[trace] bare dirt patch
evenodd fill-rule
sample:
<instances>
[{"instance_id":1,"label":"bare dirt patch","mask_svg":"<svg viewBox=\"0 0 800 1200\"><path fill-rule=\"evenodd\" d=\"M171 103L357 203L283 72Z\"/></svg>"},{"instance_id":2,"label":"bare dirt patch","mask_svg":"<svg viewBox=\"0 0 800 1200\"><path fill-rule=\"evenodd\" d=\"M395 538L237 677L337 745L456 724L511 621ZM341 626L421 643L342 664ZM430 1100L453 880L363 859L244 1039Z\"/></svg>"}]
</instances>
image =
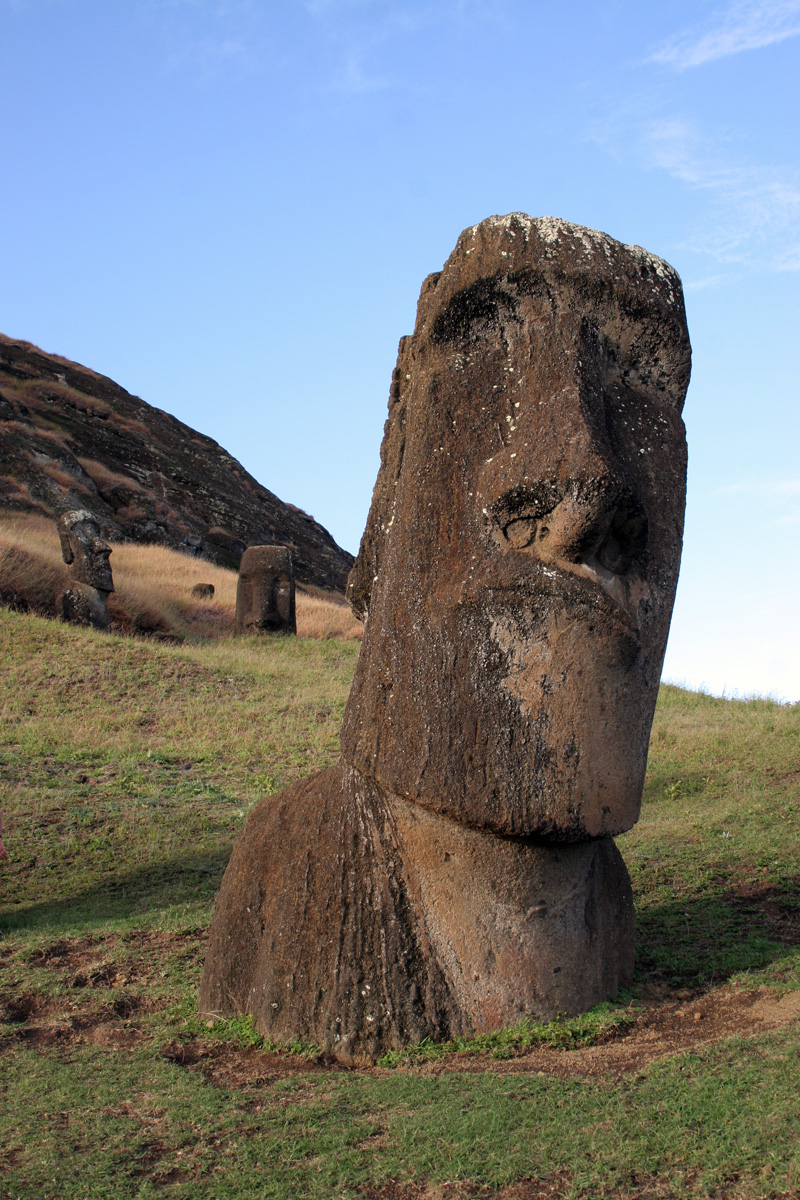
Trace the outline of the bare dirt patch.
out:
<instances>
[{"instance_id":1,"label":"bare dirt patch","mask_svg":"<svg viewBox=\"0 0 800 1200\"><path fill-rule=\"evenodd\" d=\"M363 1200L556 1200L569 1194L572 1181L570 1172L560 1171L539 1179L527 1177L499 1189L457 1181L438 1184L401 1184L390 1182L377 1187L368 1186L358 1191ZM696 1192L697 1174L693 1171L686 1171L680 1180L666 1180L654 1175L641 1175L634 1173L622 1184L611 1183L592 1192L592 1197L598 1200L685 1200L688 1195L698 1195L715 1200L742 1200L743 1196L753 1197L753 1189L739 1187L736 1181L716 1187L711 1191ZM779 1200L798 1200L800 1192L793 1189L779 1193L769 1192Z\"/></svg>"},{"instance_id":2,"label":"bare dirt patch","mask_svg":"<svg viewBox=\"0 0 800 1200\"><path fill-rule=\"evenodd\" d=\"M174 1040L163 1047L161 1056L178 1065L199 1070L208 1082L226 1088L260 1087L291 1076L337 1072L347 1069L322 1057L316 1059L270 1052L253 1047L240 1047L230 1043L207 1043L195 1038L186 1042Z\"/></svg>"},{"instance_id":3,"label":"bare dirt patch","mask_svg":"<svg viewBox=\"0 0 800 1200\"><path fill-rule=\"evenodd\" d=\"M111 1051L131 1050L149 1036L142 1019L168 1006L169 1000L163 996L163 963L189 962L202 956L204 930L186 932L138 931L125 936L65 938L34 951L27 960L28 969L25 987L0 993L0 1019L8 1026L7 1035L0 1040L0 1050L19 1042L38 1050L65 1053L79 1045L96 1045ZM41 991L34 986L40 976L42 983Z\"/></svg>"},{"instance_id":4,"label":"bare dirt patch","mask_svg":"<svg viewBox=\"0 0 800 1200\"><path fill-rule=\"evenodd\" d=\"M571 1176L564 1171L541 1179L525 1179L497 1190L489 1187L457 1181L437 1185L388 1183L376 1188L368 1187L358 1192L366 1200L555 1200L566 1195L571 1182Z\"/></svg>"},{"instance_id":5,"label":"bare dirt patch","mask_svg":"<svg viewBox=\"0 0 800 1200\"><path fill-rule=\"evenodd\" d=\"M684 991L666 993L650 1001L633 1026L612 1034L607 1042L576 1049L537 1048L506 1060L499 1060L490 1053L452 1053L441 1059L393 1069L435 1075L456 1072L511 1074L538 1074L565 1079L607 1077L614 1079L644 1071L650 1063L733 1036L750 1036L787 1025L800 1018L800 992L781 994L764 987L752 990L721 988L700 996ZM207 1082L228 1088L260 1087L289 1076L346 1070L324 1056L314 1060L271 1053L252 1047L242 1048L232 1043L208 1043L194 1037L186 1042L174 1041L163 1047L162 1055L177 1065L202 1072ZM371 1073L390 1073L386 1067L366 1068Z\"/></svg>"},{"instance_id":6,"label":"bare dirt patch","mask_svg":"<svg viewBox=\"0 0 800 1200\"><path fill-rule=\"evenodd\" d=\"M730 890L726 898L743 915L757 918L768 934L780 942L791 945L800 945L800 876L796 876L788 887L784 885L780 887L746 880L739 883Z\"/></svg>"},{"instance_id":7,"label":"bare dirt patch","mask_svg":"<svg viewBox=\"0 0 800 1200\"><path fill-rule=\"evenodd\" d=\"M205 948L206 930L198 928L186 931L133 931L123 936L64 938L34 952L27 961L32 968L48 968L50 986L40 992L30 986L30 972L24 988L0 993L0 1014L9 1034L0 1044L21 1041L36 1048L65 1050L74 1045L91 1044L125 1052L147 1036L142 1018L168 1004L162 997L164 963L199 967ZM653 1062L733 1036L750 1036L800 1020L800 992L781 994L773 988L745 989L727 985L704 993L654 986L634 1025L611 1030L605 1042L571 1050L540 1047L500 1060L490 1052L453 1054L395 1069L424 1074L489 1071L499 1074L540 1074L560 1078L618 1077L641 1073ZM209 1084L232 1089L259 1088L286 1077L336 1072L346 1069L322 1055L319 1059L278 1054L200 1035L167 1043L161 1054L177 1065L200 1072ZM798 911L773 889L744 884L737 892L743 905L765 906L776 920L800 927Z\"/></svg>"},{"instance_id":8,"label":"bare dirt patch","mask_svg":"<svg viewBox=\"0 0 800 1200\"><path fill-rule=\"evenodd\" d=\"M89 936L81 938L59 940L50 946L35 950L29 960L31 966L47 967L64 976L73 988L123 986L133 983L148 983L160 974L166 961L193 959L199 961L204 953L204 930L193 930L177 933L166 931L136 931L124 936L112 935L106 938Z\"/></svg>"},{"instance_id":9,"label":"bare dirt patch","mask_svg":"<svg viewBox=\"0 0 800 1200\"><path fill-rule=\"evenodd\" d=\"M695 997L684 991L650 1003L632 1028L615 1034L607 1042L576 1049L538 1048L509 1060L498 1062L488 1054L456 1056L416 1068L429 1074L455 1069L513 1074L539 1073L564 1079L609 1076L613 1078L640 1073L653 1062L734 1036L745 1037L785 1026L800 1018L800 993L794 992L780 996L774 990L763 987L755 990L718 989Z\"/></svg>"}]
</instances>

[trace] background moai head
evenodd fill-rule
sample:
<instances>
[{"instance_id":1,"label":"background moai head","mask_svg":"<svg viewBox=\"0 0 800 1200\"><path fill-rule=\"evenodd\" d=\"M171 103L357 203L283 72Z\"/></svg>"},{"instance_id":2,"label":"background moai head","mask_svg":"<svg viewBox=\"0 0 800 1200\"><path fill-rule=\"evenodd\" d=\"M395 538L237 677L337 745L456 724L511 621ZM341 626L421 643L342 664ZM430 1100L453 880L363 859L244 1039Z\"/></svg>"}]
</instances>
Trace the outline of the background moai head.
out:
<instances>
[{"instance_id":1,"label":"background moai head","mask_svg":"<svg viewBox=\"0 0 800 1200\"><path fill-rule=\"evenodd\" d=\"M296 630L295 611L295 591L291 552L287 546L252 546L245 550L240 563L236 605L235 630L237 634L261 632L294 634Z\"/></svg>"},{"instance_id":2,"label":"background moai head","mask_svg":"<svg viewBox=\"0 0 800 1200\"><path fill-rule=\"evenodd\" d=\"M571 840L615 834L630 827L638 817L649 736L678 574L685 499L686 446L681 411L689 378L690 351L680 280L671 267L643 250L560 220L514 215L490 218L463 233L443 270L423 283L413 337L402 339L370 516L348 587L354 610L368 620L342 734L343 757L390 792L465 823L504 834Z\"/></svg>"},{"instance_id":3,"label":"background moai head","mask_svg":"<svg viewBox=\"0 0 800 1200\"><path fill-rule=\"evenodd\" d=\"M114 591L111 568L109 561L111 549L101 534L99 525L93 514L87 510L74 510L60 515L57 524L64 562L70 566L71 578L77 582L88 585L100 591L110 593Z\"/></svg>"}]
</instances>

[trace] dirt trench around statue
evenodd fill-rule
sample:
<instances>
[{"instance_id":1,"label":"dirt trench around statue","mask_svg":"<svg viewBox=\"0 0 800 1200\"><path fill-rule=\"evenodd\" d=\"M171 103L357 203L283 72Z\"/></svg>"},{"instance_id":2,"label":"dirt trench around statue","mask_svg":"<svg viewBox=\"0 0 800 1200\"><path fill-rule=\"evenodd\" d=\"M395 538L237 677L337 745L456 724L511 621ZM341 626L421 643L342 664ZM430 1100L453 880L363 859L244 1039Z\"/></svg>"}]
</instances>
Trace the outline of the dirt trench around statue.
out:
<instances>
[{"instance_id":1,"label":"dirt trench around statue","mask_svg":"<svg viewBox=\"0 0 800 1200\"><path fill-rule=\"evenodd\" d=\"M169 1004L158 996L158 980L165 956L176 956L188 967L197 969L202 961L206 930L184 932L138 931L106 937L64 938L35 952L32 960L56 975L57 986L47 992L30 987L30 975L23 990L14 990L5 971L0 974L0 1015L10 1033L0 1041L0 1050L21 1042L40 1053L68 1056L79 1045L94 1045L112 1053L125 1053L159 1036L157 1013ZM757 988L727 984L704 991L649 985L630 1026L613 1028L593 1045L568 1049L537 1046L500 1059L490 1051L450 1051L438 1058L392 1067L356 1068L371 1074L414 1073L424 1075L489 1072L499 1075L538 1075L562 1079L586 1080L604 1077L612 1081L643 1075L652 1064L681 1053L695 1051L726 1038L745 1038L785 1027L800 1018L800 993L761 985ZM258 1088L287 1077L341 1072L346 1069L326 1058L278 1053L217 1038L212 1027L164 1041L157 1049L162 1057L187 1070L201 1073L208 1084L234 1089Z\"/></svg>"}]
</instances>

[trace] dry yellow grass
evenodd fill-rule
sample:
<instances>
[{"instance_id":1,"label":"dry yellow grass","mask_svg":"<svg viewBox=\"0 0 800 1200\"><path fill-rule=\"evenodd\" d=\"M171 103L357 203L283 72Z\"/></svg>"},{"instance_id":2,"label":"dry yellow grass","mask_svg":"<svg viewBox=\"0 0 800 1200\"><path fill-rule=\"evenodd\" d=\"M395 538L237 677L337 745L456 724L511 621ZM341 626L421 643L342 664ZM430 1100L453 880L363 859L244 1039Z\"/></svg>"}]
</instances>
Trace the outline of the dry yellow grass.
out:
<instances>
[{"instance_id":1,"label":"dry yellow grass","mask_svg":"<svg viewBox=\"0 0 800 1200\"><path fill-rule=\"evenodd\" d=\"M109 611L118 630L130 633L145 633L194 640L215 640L233 633L237 579L235 572L161 546L113 542L111 562L115 591L109 598ZM55 523L45 517L1 515L0 520L0 595L6 601L51 616L55 615L57 595L68 583L68 570L62 560ZM330 596L319 589L300 585L297 594L297 627L299 637L360 639L362 628L341 596ZM211 583L215 590L212 598L199 598L191 594L194 585Z\"/></svg>"}]
</instances>

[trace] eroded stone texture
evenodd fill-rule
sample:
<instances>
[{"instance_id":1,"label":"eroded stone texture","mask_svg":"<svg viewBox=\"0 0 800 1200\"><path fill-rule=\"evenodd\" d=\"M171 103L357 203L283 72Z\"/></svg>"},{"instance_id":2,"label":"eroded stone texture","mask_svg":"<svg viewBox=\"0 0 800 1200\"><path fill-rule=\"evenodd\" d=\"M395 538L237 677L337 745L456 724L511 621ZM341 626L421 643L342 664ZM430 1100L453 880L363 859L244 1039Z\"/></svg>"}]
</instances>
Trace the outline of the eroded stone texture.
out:
<instances>
[{"instance_id":1,"label":"eroded stone texture","mask_svg":"<svg viewBox=\"0 0 800 1200\"><path fill-rule=\"evenodd\" d=\"M250 546L242 556L239 571L235 620L235 632L240 635L251 633L296 633L295 606L295 590L291 551L287 546Z\"/></svg>"},{"instance_id":2,"label":"eroded stone texture","mask_svg":"<svg viewBox=\"0 0 800 1200\"><path fill-rule=\"evenodd\" d=\"M341 765L260 803L247 821L226 873L216 910L200 996L205 1011L247 1011L272 1038L311 1037L349 1062L422 1037L439 1038L587 1008L630 982L633 965L633 905L627 871L610 835L631 827L638 815L649 734L676 584L682 535L686 458L681 409L689 376L690 352L679 278L667 264L641 250L565 222L513 214L465 230L442 272L424 281L413 337L402 339L370 516L349 586L351 602L367 626L345 719Z\"/></svg>"},{"instance_id":3,"label":"eroded stone texture","mask_svg":"<svg viewBox=\"0 0 800 1200\"><path fill-rule=\"evenodd\" d=\"M110 623L107 607L107 596L114 591L110 561L111 548L103 538L96 517L87 510L73 510L59 515L57 525L64 562L70 567L71 585L57 600L61 618L72 623L106 629Z\"/></svg>"},{"instance_id":4,"label":"eroded stone texture","mask_svg":"<svg viewBox=\"0 0 800 1200\"><path fill-rule=\"evenodd\" d=\"M346 759L393 793L462 821L505 834L571 840L620 833L637 820L651 724L678 574L685 498L686 449L681 410L689 376L690 354L680 280L664 261L581 227L514 214L465 230L443 271L423 284L414 336L402 341L372 509L348 591L356 612L369 616L341 741Z\"/></svg>"},{"instance_id":5,"label":"eroded stone texture","mask_svg":"<svg viewBox=\"0 0 800 1200\"><path fill-rule=\"evenodd\" d=\"M200 991L202 1013L250 1013L257 1027L279 1043L300 1036L322 1046L344 1062L371 1060L384 1051L428 1038L436 1040L510 1025L531 1014L546 1018L584 1010L630 983L633 965L633 904L627 871L611 838L545 849L530 841L500 838L470 829L391 796L344 763L261 801L249 816L235 846L217 902Z\"/></svg>"}]
</instances>

